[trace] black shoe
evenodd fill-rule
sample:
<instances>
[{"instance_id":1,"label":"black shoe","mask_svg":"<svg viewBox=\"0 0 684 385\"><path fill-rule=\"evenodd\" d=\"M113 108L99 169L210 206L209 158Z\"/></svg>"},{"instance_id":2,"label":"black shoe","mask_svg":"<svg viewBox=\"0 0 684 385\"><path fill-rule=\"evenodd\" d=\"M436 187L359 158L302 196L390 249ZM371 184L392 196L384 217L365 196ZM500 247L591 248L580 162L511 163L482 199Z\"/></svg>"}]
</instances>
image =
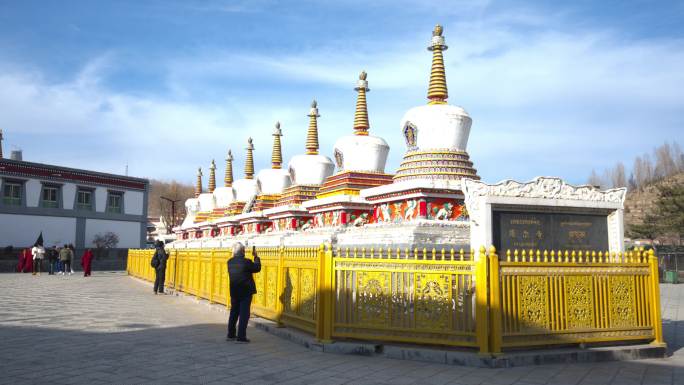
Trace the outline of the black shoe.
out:
<instances>
[{"instance_id":1,"label":"black shoe","mask_svg":"<svg viewBox=\"0 0 684 385\"><path fill-rule=\"evenodd\" d=\"M236 339L236 337L234 336L227 336L226 339L226 341L232 341Z\"/></svg>"},{"instance_id":2,"label":"black shoe","mask_svg":"<svg viewBox=\"0 0 684 385\"><path fill-rule=\"evenodd\" d=\"M249 343L250 341L249 339L245 338L237 338L236 343Z\"/></svg>"},{"instance_id":3,"label":"black shoe","mask_svg":"<svg viewBox=\"0 0 684 385\"><path fill-rule=\"evenodd\" d=\"M156 296L158 294L155 290L154 293Z\"/></svg>"}]
</instances>

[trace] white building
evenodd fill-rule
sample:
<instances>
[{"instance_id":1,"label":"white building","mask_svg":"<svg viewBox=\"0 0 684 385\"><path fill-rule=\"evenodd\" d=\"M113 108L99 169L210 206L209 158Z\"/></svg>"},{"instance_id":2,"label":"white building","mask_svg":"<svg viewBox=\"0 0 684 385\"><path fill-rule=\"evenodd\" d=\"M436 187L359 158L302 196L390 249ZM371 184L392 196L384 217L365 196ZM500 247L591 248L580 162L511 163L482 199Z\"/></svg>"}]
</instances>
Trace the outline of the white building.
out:
<instances>
[{"instance_id":1,"label":"white building","mask_svg":"<svg viewBox=\"0 0 684 385\"><path fill-rule=\"evenodd\" d=\"M45 246L72 244L77 248L94 247L93 239L96 235L111 232L119 237L118 248L138 248L144 246L146 238L147 211L149 180L143 179L9 159L0 158L0 246L26 247L34 243L39 233L43 232Z\"/></svg>"}]
</instances>

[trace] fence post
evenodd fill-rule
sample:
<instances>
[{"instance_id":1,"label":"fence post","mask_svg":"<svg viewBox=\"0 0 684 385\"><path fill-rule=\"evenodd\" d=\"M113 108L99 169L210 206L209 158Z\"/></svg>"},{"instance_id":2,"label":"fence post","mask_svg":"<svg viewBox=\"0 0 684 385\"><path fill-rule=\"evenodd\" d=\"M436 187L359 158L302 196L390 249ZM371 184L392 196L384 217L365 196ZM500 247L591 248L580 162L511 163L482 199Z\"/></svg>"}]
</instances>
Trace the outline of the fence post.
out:
<instances>
[{"instance_id":1,"label":"fence post","mask_svg":"<svg viewBox=\"0 0 684 385\"><path fill-rule=\"evenodd\" d=\"M500 302L500 279L499 258L493 245L489 250L489 291L490 295L489 302L490 310L489 315L491 324L490 335L490 350L492 354L497 354L501 353L502 335L501 305Z\"/></svg>"},{"instance_id":2,"label":"fence post","mask_svg":"<svg viewBox=\"0 0 684 385\"><path fill-rule=\"evenodd\" d=\"M208 280L209 286L209 303L213 303L214 281L214 265L215 249L211 248L210 261L210 279Z\"/></svg>"},{"instance_id":3,"label":"fence post","mask_svg":"<svg viewBox=\"0 0 684 385\"><path fill-rule=\"evenodd\" d=\"M317 300L316 338L323 343L332 343L333 304L333 271L332 266L333 254L332 245L321 244L318 251L319 267L319 280Z\"/></svg>"},{"instance_id":4,"label":"fence post","mask_svg":"<svg viewBox=\"0 0 684 385\"><path fill-rule=\"evenodd\" d=\"M475 288L476 310L475 314L476 322L476 339L480 354L484 355L489 353L488 335L489 337L488 329L489 325L488 318L488 311L487 307L488 301L487 292L488 294L487 271L487 259L483 245L479 250L479 254L476 262L475 271Z\"/></svg>"},{"instance_id":5,"label":"fence post","mask_svg":"<svg viewBox=\"0 0 684 385\"><path fill-rule=\"evenodd\" d=\"M656 344L664 344L662 328L659 282L658 265L658 260L654 253L652 249L648 251L652 286L651 290L652 318L655 339L652 343Z\"/></svg>"},{"instance_id":6,"label":"fence post","mask_svg":"<svg viewBox=\"0 0 684 385\"><path fill-rule=\"evenodd\" d=\"M277 268L276 291L276 321L278 327L284 327L281 317L283 310L284 305L283 302L283 289L284 285L285 273L284 263L285 257L285 248L282 244L280 247L279 245L278 260Z\"/></svg>"}]
</instances>

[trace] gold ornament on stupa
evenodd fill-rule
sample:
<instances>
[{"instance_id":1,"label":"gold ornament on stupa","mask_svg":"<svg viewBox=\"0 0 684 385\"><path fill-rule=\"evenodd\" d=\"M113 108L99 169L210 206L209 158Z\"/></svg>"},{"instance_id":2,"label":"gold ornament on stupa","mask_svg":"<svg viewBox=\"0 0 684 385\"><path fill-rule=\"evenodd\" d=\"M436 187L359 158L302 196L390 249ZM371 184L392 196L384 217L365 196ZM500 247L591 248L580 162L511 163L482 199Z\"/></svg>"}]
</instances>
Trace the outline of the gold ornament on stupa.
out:
<instances>
[{"instance_id":1,"label":"gold ornament on stupa","mask_svg":"<svg viewBox=\"0 0 684 385\"><path fill-rule=\"evenodd\" d=\"M216 187L216 183L215 172L216 168L215 161L212 159L210 166L210 171L208 187L208 191L209 193L213 193Z\"/></svg>"},{"instance_id":2,"label":"gold ornament on stupa","mask_svg":"<svg viewBox=\"0 0 684 385\"><path fill-rule=\"evenodd\" d=\"M253 152L254 148L251 136L249 139L248 137L248 145L246 148L247 151L245 167L244 172L245 170L245 179L253 179L254 171L254 167Z\"/></svg>"},{"instance_id":3,"label":"gold ornament on stupa","mask_svg":"<svg viewBox=\"0 0 684 385\"><path fill-rule=\"evenodd\" d=\"M227 187L232 187L233 179L233 175L232 164L233 158L232 151L228 149L228 152L226 160L226 169L224 179L224 186Z\"/></svg>"},{"instance_id":4,"label":"gold ornament on stupa","mask_svg":"<svg viewBox=\"0 0 684 385\"><path fill-rule=\"evenodd\" d=\"M200 194L202 194L202 175L203 177L202 171L200 166L198 169L196 184L195 189L195 195L196 199Z\"/></svg>"},{"instance_id":5,"label":"gold ornament on stupa","mask_svg":"<svg viewBox=\"0 0 684 385\"><path fill-rule=\"evenodd\" d=\"M318 113L317 103L316 100L312 100L311 109L308 115L310 118L309 125L307 133L306 146L306 153L310 155L317 155L319 147L318 137L317 118L321 116Z\"/></svg>"},{"instance_id":6,"label":"gold ornament on stupa","mask_svg":"<svg viewBox=\"0 0 684 385\"><path fill-rule=\"evenodd\" d=\"M434 28L431 42L427 49L433 52L432 65L428 93L427 97L429 101L428 104L446 104L448 96L444 63L442 52L448 49L443 36L442 37L443 30L442 26L438 24Z\"/></svg>"},{"instance_id":7,"label":"gold ornament on stupa","mask_svg":"<svg viewBox=\"0 0 684 385\"><path fill-rule=\"evenodd\" d=\"M363 70L359 76L359 80L356 88L354 89L358 92L354 122L354 127L355 135L368 135L369 125L368 113L367 111L366 92L370 91L367 80L367 73Z\"/></svg>"},{"instance_id":8,"label":"gold ornament on stupa","mask_svg":"<svg viewBox=\"0 0 684 385\"><path fill-rule=\"evenodd\" d=\"M272 169L281 169L282 161L282 155L281 142L282 132L280 128L280 123L276 121L274 133L272 134L274 138L272 154Z\"/></svg>"}]
</instances>

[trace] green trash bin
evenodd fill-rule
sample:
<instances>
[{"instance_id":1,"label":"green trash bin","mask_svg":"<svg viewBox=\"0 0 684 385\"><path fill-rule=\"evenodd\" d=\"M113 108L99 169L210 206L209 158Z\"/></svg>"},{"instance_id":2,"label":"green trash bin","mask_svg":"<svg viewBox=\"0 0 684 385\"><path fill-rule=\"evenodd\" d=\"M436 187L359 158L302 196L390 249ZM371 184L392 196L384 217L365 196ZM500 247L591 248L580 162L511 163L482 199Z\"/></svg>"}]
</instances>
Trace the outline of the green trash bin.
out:
<instances>
[{"instance_id":1,"label":"green trash bin","mask_svg":"<svg viewBox=\"0 0 684 385\"><path fill-rule=\"evenodd\" d=\"M666 270L665 273L664 282L667 283L677 284L678 282L678 272L676 271L670 270Z\"/></svg>"}]
</instances>

